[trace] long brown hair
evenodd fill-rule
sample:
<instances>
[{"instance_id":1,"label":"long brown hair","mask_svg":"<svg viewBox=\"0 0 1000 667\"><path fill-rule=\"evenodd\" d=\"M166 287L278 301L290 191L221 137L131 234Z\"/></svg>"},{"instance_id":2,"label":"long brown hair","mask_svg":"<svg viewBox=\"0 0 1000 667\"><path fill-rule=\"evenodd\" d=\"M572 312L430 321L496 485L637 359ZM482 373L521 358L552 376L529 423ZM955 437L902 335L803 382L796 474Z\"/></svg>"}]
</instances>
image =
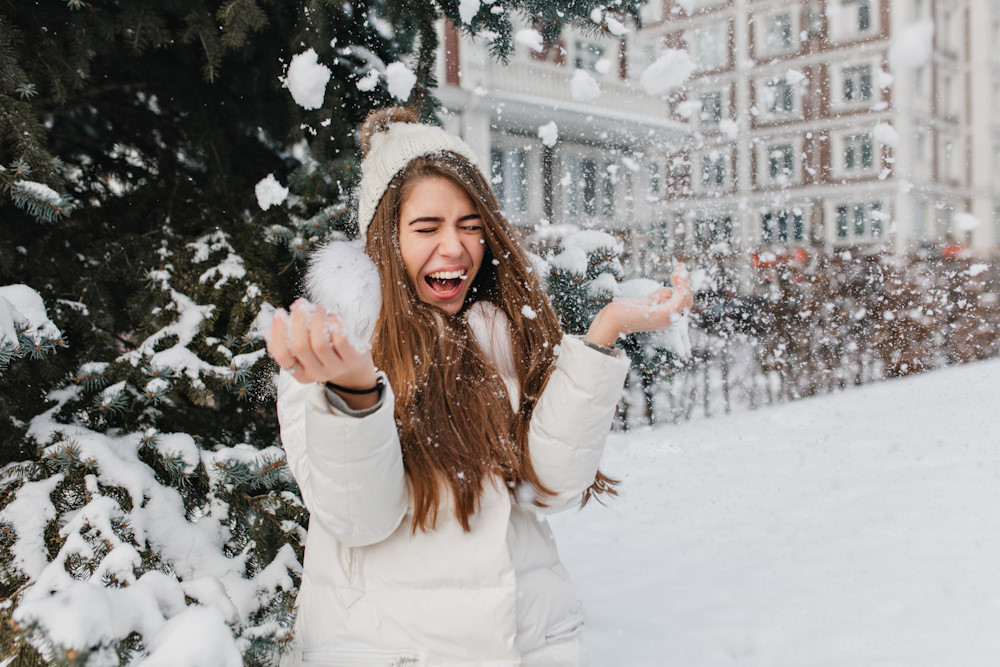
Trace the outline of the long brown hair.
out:
<instances>
[{"instance_id":1,"label":"long brown hair","mask_svg":"<svg viewBox=\"0 0 1000 667\"><path fill-rule=\"evenodd\" d=\"M513 492L526 487L540 506L550 493L534 472L528 449L528 426L537 400L549 378L562 332L558 319L510 223L504 217L490 185L479 170L465 158L446 151L414 158L392 181L376 209L367 233L366 251L379 269L383 305L372 340L374 363L385 372L396 396L395 417L414 504L414 529L432 530L436 523L442 483L450 488L456 518L467 532L485 485L499 477ZM511 350L520 390L518 409L514 411L501 374L468 330L463 311L454 317L420 300L404 266L399 247L399 218L402 201L416 184L431 175L447 178L467 193L483 221L485 252L481 267L469 291L466 305L480 299L494 304L509 320ZM362 150L367 152L372 134L395 122L418 122L415 111L393 108L371 113L362 128ZM612 481L599 472L589 492L613 492ZM534 319L522 315L525 305L535 312Z\"/></svg>"}]
</instances>

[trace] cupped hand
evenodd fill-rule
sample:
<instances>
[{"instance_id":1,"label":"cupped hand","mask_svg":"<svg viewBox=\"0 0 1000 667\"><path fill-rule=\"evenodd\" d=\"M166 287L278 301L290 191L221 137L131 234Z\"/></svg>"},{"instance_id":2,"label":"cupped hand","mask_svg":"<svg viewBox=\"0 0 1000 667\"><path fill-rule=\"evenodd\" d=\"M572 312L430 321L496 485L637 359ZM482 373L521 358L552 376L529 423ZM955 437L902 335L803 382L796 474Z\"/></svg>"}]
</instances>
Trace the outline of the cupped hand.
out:
<instances>
[{"instance_id":1,"label":"cupped hand","mask_svg":"<svg viewBox=\"0 0 1000 667\"><path fill-rule=\"evenodd\" d=\"M271 331L266 340L267 350L279 365L301 383L328 382L350 389L365 389L374 386L378 380L369 345L351 340L337 316L300 298L291 307L289 312L279 308L275 313Z\"/></svg>"},{"instance_id":2,"label":"cupped hand","mask_svg":"<svg viewBox=\"0 0 1000 667\"><path fill-rule=\"evenodd\" d=\"M619 336L640 332L658 331L669 327L673 321L674 315L690 309L693 305L693 293L689 274L682 264L678 264L673 273L672 280L673 288L663 288L643 298L631 299L616 299L603 308L592 323L586 337L590 341L606 347L612 347Z\"/></svg>"}]
</instances>

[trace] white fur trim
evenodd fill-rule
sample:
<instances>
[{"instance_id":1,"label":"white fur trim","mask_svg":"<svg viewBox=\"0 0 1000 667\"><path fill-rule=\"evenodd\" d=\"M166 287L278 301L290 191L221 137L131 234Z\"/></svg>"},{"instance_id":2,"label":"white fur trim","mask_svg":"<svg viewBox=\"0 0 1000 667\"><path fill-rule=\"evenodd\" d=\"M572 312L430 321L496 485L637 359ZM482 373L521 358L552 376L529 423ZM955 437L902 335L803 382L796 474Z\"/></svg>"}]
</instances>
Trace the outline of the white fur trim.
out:
<instances>
[{"instance_id":1,"label":"white fur trim","mask_svg":"<svg viewBox=\"0 0 1000 667\"><path fill-rule=\"evenodd\" d=\"M461 139L435 126L411 123L392 123L385 132L376 132L371 137L371 147L361 166L361 181L358 188L358 224L360 237L364 239L377 207L392 179L416 157L439 152L451 152L466 158L486 175L471 148Z\"/></svg>"},{"instance_id":2,"label":"white fur trim","mask_svg":"<svg viewBox=\"0 0 1000 667\"><path fill-rule=\"evenodd\" d=\"M326 244L311 254L306 275L306 295L310 301L337 315L350 336L359 342L370 343L381 307L381 291L379 275L374 263L362 249L360 243L339 241Z\"/></svg>"}]
</instances>

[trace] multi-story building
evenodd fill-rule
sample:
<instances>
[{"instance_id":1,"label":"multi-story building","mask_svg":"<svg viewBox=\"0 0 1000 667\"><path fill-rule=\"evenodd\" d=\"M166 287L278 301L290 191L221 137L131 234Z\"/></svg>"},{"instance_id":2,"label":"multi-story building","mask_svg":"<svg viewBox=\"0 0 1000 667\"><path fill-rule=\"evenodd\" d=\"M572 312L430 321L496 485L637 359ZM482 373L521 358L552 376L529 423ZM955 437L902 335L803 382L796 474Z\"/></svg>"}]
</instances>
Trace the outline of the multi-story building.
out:
<instances>
[{"instance_id":1,"label":"multi-story building","mask_svg":"<svg viewBox=\"0 0 1000 667\"><path fill-rule=\"evenodd\" d=\"M507 64L491 58L486 39L468 40L450 22L442 22L437 95L443 106L442 116L447 128L463 137L482 159L489 159L494 186L509 218L523 229L543 238L548 228L558 235L567 224L611 232L627 242L635 273L652 257L645 233L662 218L661 199L667 193L662 171L669 155L675 154L688 130L685 124L672 118L662 96L649 96L637 82L651 50L638 48L635 28L624 36L586 34L567 28L556 45L537 51L519 42ZM591 100L574 99L572 80L577 70L583 70L599 85L601 96ZM538 130L554 122L558 139L543 141Z\"/></svg>"},{"instance_id":2,"label":"multi-story building","mask_svg":"<svg viewBox=\"0 0 1000 667\"><path fill-rule=\"evenodd\" d=\"M1000 2L993 0L663 0L652 9L658 17L643 32L658 39L661 48L687 49L699 66L686 89L671 102L674 116L688 123L692 132L667 177L676 182L662 206L668 239L694 252L715 250L744 258L768 251L786 253L798 247L815 246L826 248L879 245L900 253L919 245L969 249L976 254L994 254L1000 245L1000 58L991 46L1000 43Z\"/></svg>"}]
</instances>

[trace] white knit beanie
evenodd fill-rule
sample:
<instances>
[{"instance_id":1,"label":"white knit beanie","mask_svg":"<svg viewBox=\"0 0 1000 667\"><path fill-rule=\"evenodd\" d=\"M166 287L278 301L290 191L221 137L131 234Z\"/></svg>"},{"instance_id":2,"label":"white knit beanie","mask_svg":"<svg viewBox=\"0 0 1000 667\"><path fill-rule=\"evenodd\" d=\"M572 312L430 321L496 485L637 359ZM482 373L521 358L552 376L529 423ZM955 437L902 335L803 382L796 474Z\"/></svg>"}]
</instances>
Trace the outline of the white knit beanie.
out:
<instances>
[{"instance_id":1,"label":"white knit beanie","mask_svg":"<svg viewBox=\"0 0 1000 667\"><path fill-rule=\"evenodd\" d=\"M371 135L368 153L361 163L361 178L358 190L358 225L360 237L364 239L377 207L392 179L416 157L441 152L452 152L467 159L479 168L488 181L488 177L470 147L461 139L448 133L441 128L424 124L401 122L394 122L384 131L377 131Z\"/></svg>"}]
</instances>

